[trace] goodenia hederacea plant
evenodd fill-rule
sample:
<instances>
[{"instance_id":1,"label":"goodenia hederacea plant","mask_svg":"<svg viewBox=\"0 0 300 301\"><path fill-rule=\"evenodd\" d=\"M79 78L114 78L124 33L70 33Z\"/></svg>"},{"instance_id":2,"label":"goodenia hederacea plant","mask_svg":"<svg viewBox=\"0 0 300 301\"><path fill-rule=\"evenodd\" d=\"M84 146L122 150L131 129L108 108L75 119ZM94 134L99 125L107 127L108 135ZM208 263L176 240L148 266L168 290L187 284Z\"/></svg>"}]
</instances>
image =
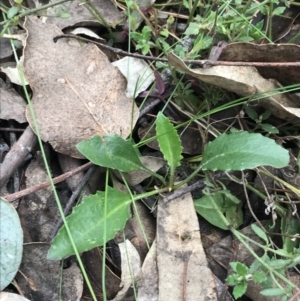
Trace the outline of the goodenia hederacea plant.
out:
<instances>
[{"instance_id":1,"label":"goodenia hederacea plant","mask_svg":"<svg viewBox=\"0 0 300 301\"><path fill-rule=\"evenodd\" d=\"M125 140L117 135L105 136L102 138L96 135L89 140L82 141L77 145L77 149L88 159L93 163L100 166L109 168L116 169L122 172L129 172L134 170L145 169L139 158L130 140Z\"/></svg>"},{"instance_id":2,"label":"goodenia hederacea plant","mask_svg":"<svg viewBox=\"0 0 300 301\"><path fill-rule=\"evenodd\" d=\"M158 144L161 151L170 168L170 176L169 187L173 187L175 167L180 166L180 161L182 158L181 154L182 150L181 142L177 133L174 127L168 118L163 115L160 111L157 116L156 123L156 131Z\"/></svg>"},{"instance_id":3,"label":"goodenia hederacea plant","mask_svg":"<svg viewBox=\"0 0 300 301\"><path fill-rule=\"evenodd\" d=\"M200 170L221 170L223 171L252 169L261 165L269 165L277 168L281 168L287 165L289 161L289 153L272 139L265 137L260 134L244 132L243 131L229 134L222 134L213 141L208 143L207 147L205 148L201 165L196 172ZM228 229L229 224L232 228L236 228L242 223L242 217L238 199L232 195L227 191L221 191L212 194L208 193L200 199L195 200L195 205L196 211L211 223L223 229Z\"/></svg>"},{"instance_id":4,"label":"goodenia hederacea plant","mask_svg":"<svg viewBox=\"0 0 300 301\"><path fill-rule=\"evenodd\" d=\"M121 172L128 172L136 170L143 170L147 172L153 176L158 178L164 183L165 183L164 179L159 175L153 172L144 166L140 160L136 150L130 140L126 140L121 137L117 135L107 135L101 138L100 136L96 135L88 140L83 140L77 145L77 149L88 159L93 163L100 166L108 168L115 169Z\"/></svg>"},{"instance_id":5,"label":"goodenia hederacea plant","mask_svg":"<svg viewBox=\"0 0 300 301\"><path fill-rule=\"evenodd\" d=\"M289 155L288 151L279 145L273 140L256 133L249 133L244 131L227 134L222 134L213 141L209 142L204 152L201 167L202 170L210 170L214 171L219 170L224 171L235 170L239 171L247 169L252 169L261 165L268 165L277 168L281 168L289 164Z\"/></svg>"},{"instance_id":6,"label":"goodenia hederacea plant","mask_svg":"<svg viewBox=\"0 0 300 301\"><path fill-rule=\"evenodd\" d=\"M108 186L107 197L107 205L106 216L104 212L105 192L103 191L99 191L95 194L87 197L82 201L82 203L74 208L72 214L67 217L66 220L79 253L86 251L98 246L101 246L105 243L104 238L104 225L106 222L106 241L113 239L116 233L120 230L124 228L126 222L130 216L130 212L129 207L132 201L130 195L121 192ZM62 226L52 243L47 258L51 260L58 260L74 254L74 251L65 228L65 226Z\"/></svg>"}]
</instances>

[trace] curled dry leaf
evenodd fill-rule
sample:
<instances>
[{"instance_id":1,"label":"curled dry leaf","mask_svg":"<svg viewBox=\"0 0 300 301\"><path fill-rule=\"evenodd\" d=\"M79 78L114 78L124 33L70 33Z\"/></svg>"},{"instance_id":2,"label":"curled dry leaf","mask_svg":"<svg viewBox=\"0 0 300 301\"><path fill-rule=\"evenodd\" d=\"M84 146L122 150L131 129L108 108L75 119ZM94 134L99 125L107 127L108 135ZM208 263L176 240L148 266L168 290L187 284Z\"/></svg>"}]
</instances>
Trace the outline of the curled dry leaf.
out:
<instances>
[{"instance_id":1,"label":"curled dry leaf","mask_svg":"<svg viewBox=\"0 0 300 301\"><path fill-rule=\"evenodd\" d=\"M126 96L131 97L135 97L141 92L146 90L152 83L155 79L154 74L152 70L148 64L144 61L136 58L129 57L125 57L113 63L113 65L119 68L119 69L126 78L128 82L126 92Z\"/></svg>"},{"instance_id":2,"label":"curled dry leaf","mask_svg":"<svg viewBox=\"0 0 300 301\"><path fill-rule=\"evenodd\" d=\"M187 67L181 59L171 52L168 56L169 63L176 68L185 72L199 79L204 82L221 87L222 88L234 92L239 95L244 96L251 96L260 93L265 97L259 100L259 102L262 106L268 109L276 116L280 118L291 122L299 119L300 115L300 111L298 101L287 94L281 94L273 95L272 90L279 88L280 84L274 79L267 80L259 74L256 68L243 66L215 66L204 69L200 68L196 69L191 69Z\"/></svg>"},{"instance_id":3,"label":"curled dry leaf","mask_svg":"<svg viewBox=\"0 0 300 301\"><path fill-rule=\"evenodd\" d=\"M265 44L259 45L259 44L239 42L237 43L228 44L223 50L219 58L220 61L234 61L257 62L300 62L300 46L292 44ZM264 77L268 79L271 78L275 79L281 83L282 85L295 84L299 82L300 72L300 67L290 67L279 66L275 67L257 67L258 72Z\"/></svg>"},{"instance_id":4,"label":"curled dry leaf","mask_svg":"<svg viewBox=\"0 0 300 301\"><path fill-rule=\"evenodd\" d=\"M9 66L5 67L0 67L0 71L6 74L6 75L10 80L11 82L15 84L20 85L22 86L23 84L28 85L26 78L25 77L22 82L22 80L20 77L19 71L17 67L16 67L14 63L13 64L9 64ZM23 62L23 55L20 59L20 64L24 63ZM12 65L13 67L10 66ZM2 52L2 49L1 50Z\"/></svg>"},{"instance_id":5,"label":"curled dry leaf","mask_svg":"<svg viewBox=\"0 0 300 301\"><path fill-rule=\"evenodd\" d=\"M76 47L68 44L67 40L63 39L54 44L53 38L63 33L56 26L45 24L35 18L26 18L25 25L28 35L24 52L25 61L24 66L25 75L33 90L32 104L43 141L49 141L56 151L78 158L83 158L76 148L76 144L82 140L91 138L95 134L102 136L106 134L117 134L124 138L128 136L131 130L131 119L134 125L139 115L137 107L132 105L133 100L125 96L126 81L118 69L112 66L105 55L94 45L90 44ZM33 121L28 108L25 115L34 131Z\"/></svg>"}]
</instances>

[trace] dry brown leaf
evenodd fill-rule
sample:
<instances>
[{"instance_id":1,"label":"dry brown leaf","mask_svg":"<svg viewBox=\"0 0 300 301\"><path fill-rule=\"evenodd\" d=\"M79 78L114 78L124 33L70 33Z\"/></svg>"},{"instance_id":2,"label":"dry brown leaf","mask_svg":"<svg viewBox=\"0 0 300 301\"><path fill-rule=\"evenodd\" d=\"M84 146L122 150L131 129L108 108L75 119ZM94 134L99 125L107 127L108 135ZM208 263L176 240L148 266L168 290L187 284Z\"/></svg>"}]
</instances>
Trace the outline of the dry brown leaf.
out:
<instances>
[{"instance_id":1,"label":"dry brown leaf","mask_svg":"<svg viewBox=\"0 0 300 301\"><path fill-rule=\"evenodd\" d=\"M211 84L236 93L242 96L249 96L264 92L265 98L259 100L259 103L264 107L272 112L276 116L282 119L290 121L300 120L300 111L298 101L287 94L272 95L271 91L281 86L276 80L270 80L266 79L259 74L256 68L243 66L215 66L204 69L200 68L196 69L191 69L187 67L181 59L171 52L168 56L169 63L176 68L185 72L199 79L204 82Z\"/></svg>"},{"instance_id":2,"label":"dry brown leaf","mask_svg":"<svg viewBox=\"0 0 300 301\"><path fill-rule=\"evenodd\" d=\"M89 44L80 47L70 46L66 40L62 39L55 43L52 38L63 33L55 25L44 24L36 18L26 18L25 25L28 35L24 55L24 69L25 75L33 90L32 102L41 135L43 141L49 141L55 150L73 157L82 158L82 156L75 147L77 143L84 139L89 139L95 134L102 136L106 134L117 134L125 138L129 135L131 128L131 119L135 125L139 114L136 105L132 114L132 99L125 97L126 81L118 69L112 66L105 56L95 45ZM30 125L34 129L32 118L28 109L26 113Z\"/></svg>"},{"instance_id":3,"label":"dry brown leaf","mask_svg":"<svg viewBox=\"0 0 300 301\"><path fill-rule=\"evenodd\" d=\"M13 119L19 122L19 123L23 123L26 122L25 113L26 103L22 97L13 89L8 89L0 88L0 96L1 94L0 101L0 118L6 120Z\"/></svg>"},{"instance_id":4,"label":"dry brown leaf","mask_svg":"<svg viewBox=\"0 0 300 301\"><path fill-rule=\"evenodd\" d=\"M59 18L47 18L47 24L54 24L61 29L66 27L83 26L92 26L99 25L99 21L97 21L81 1L77 0L65 3L60 5L60 7L70 14L70 18L65 19ZM90 0L90 2L104 19L107 25L114 27L120 24L124 19L124 13L117 8L110 0ZM47 9L47 15L56 15L57 11L57 5ZM50 0L49 4L57 2L57 0Z\"/></svg>"},{"instance_id":5,"label":"dry brown leaf","mask_svg":"<svg viewBox=\"0 0 300 301\"><path fill-rule=\"evenodd\" d=\"M21 273L17 273L16 280L25 297L29 298L32 301L39 301L43 300L52 301L62 300L75 300L73 301L81 300L83 289L83 278L79 267L74 263L66 269L63 269L61 274L61 267L59 261L51 261L46 259L49 248L49 244L43 243L32 243L28 244L24 244L24 248L22 262L20 267ZM62 296L59 295L60 287L62 291Z\"/></svg>"},{"instance_id":6,"label":"dry brown leaf","mask_svg":"<svg viewBox=\"0 0 300 301\"><path fill-rule=\"evenodd\" d=\"M206 258L201 242L199 225L191 194L189 193L168 203L164 202L163 198L159 199L157 218L157 261L159 280L159 300L163 301L168 300L202 301L207 300L213 301L218 300L213 275L208 266Z\"/></svg>"},{"instance_id":7,"label":"dry brown leaf","mask_svg":"<svg viewBox=\"0 0 300 301\"><path fill-rule=\"evenodd\" d=\"M218 60L223 61L235 61L258 62L300 62L300 46L292 44L264 44L260 45L251 43L238 42L240 43L235 43L229 44L223 49L221 54ZM300 71L300 67L282 67L257 67L257 69L262 76L268 79L271 78L275 79L283 85L294 84L299 83Z\"/></svg>"}]
</instances>

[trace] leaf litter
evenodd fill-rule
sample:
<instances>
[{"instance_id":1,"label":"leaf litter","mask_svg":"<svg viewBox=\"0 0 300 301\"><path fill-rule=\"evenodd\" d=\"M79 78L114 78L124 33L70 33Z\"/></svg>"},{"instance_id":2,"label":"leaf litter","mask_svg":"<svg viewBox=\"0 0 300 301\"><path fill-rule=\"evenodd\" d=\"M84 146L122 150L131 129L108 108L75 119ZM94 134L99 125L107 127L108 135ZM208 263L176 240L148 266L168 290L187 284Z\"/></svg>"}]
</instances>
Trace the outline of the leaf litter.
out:
<instances>
[{"instance_id":1,"label":"leaf litter","mask_svg":"<svg viewBox=\"0 0 300 301\"><path fill-rule=\"evenodd\" d=\"M75 147L76 143L83 139L88 139L98 132L101 136L105 134L118 133L125 139L130 133L129 121L132 117L130 110L126 110L124 115L124 108L131 108L132 98L125 96L126 82L122 76L112 68L99 49L90 45L76 46L65 41L61 40L55 45L51 38L62 33L55 27L32 18L28 18L25 24L28 34L25 50L25 61L24 66L26 77L33 90L33 104L44 141L49 141L56 151L76 157L81 158ZM160 202L157 235L159 240L157 247L155 242L152 247L158 250L159 263L152 261L149 275L158 281L152 281L150 291L145 300L157 300L159 294L171 294L168 284L173 290L174 286L180 289L173 291L186 300L198 300L193 294L193 281L198 278L202 270L196 275L190 276L190 269L197 270L199 264L209 275L209 286L205 280L200 288L215 291L214 284L207 266L206 257L201 246L200 238L196 238L196 247L191 247L195 240L190 237L191 229L195 228L198 235L200 230L196 226L195 209L189 206L189 211L183 213L184 204L179 206L175 203L181 199L167 205ZM287 95L280 97L267 95L266 91L280 86L279 82L285 84L297 82L297 68L288 70L272 68L211 68L207 71L195 72L172 58L174 65L190 74L210 83L215 84L241 95L254 95L259 92L265 93L265 99L260 101L263 106L271 111L276 116L292 122L298 121L299 115L298 103L296 99ZM248 43L231 44L224 48L219 60L272 61L288 61L290 57L297 58L298 49L292 45L257 45ZM59 28L72 25L85 24L92 24L95 20L80 16L80 6L74 1L79 19L72 18L71 23L57 23ZM182 276L175 275L175 279L169 279L166 290L164 284L164 271L169 272L169 259L173 263L178 261L178 274ZM99 77L90 75L95 70L101 70L101 77L109 79L105 82L99 81ZM114 77L118 77L118 84L113 83L113 88L103 91L107 85ZM112 95L113 101L120 97L121 103L114 102L107 104L106 100ZM136 106L133 113L134 125L139 115ZM188 280L191 276L192 281L185 288L182 278ZM115 21L107 22L113 26L122 20L116 17ZM180 221L184 216L193 217L190 221ZM276 49L287 56L276 57ZM27 118L32 127L32 118L27 110ZM145 178L138 175L139 180L133 180L134 185ZM181 243L172 239L173 235L181 238ZM117 85L121 94L112 93ZM99 113L95 109L103 106L104 110ZM35 173L34 168L32 173L26 175L34 178ZM257 295L251 295L253 300L265 300L258 299ZM46 21L55 23L57 19L52 18ZM109 1L103 1L101 5L106 7ZM194 258L195 249L200 257ZM147 282L147 276L145 271L143 280ZM157 265L160 272L160 279L157 275ZM35 256L45 258L45 253ZM126 257L123 252L122 259L122 265ZM124 123L118 123L118 118L124 120ZM47 197L43 196L43 203L47 202ZM184 289L191 290L186 296ZM109 119L101 118L105 115L109 115ZM228 247L231 243L227 243L222 250ZM159 278L162 284L157 288ZM189 134L189 141L194 137ZM143 293L142 286L138 293ZM261 57L259 53L268 54ZM71 70L67 63L73 66ZM73 300L77 294L72 294ZM210 73L218 69L217 73ZM105 74L102 70L109 70ZM147 256L151 255L151 248ZM167 232L169 226L173 227ZM37 284L42 289L42 284ZM172 210L171 204L175 206ZM275 78L275 81L268 78ZM84 91L81 86L85 86ZM167 235L162 235L166 231ZM258 289L254 288L252 292ZM148 263L147 259L144 264Z\"/></svg>"}]
</instances>

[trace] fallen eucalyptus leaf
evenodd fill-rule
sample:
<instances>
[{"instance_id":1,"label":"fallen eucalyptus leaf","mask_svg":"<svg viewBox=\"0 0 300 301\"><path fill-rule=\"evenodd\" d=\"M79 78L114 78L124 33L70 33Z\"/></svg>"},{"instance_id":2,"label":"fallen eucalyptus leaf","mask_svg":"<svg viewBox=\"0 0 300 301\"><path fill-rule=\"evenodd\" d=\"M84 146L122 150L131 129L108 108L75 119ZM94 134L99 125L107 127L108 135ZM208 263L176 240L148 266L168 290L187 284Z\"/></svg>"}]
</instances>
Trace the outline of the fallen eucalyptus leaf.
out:
<instances>
[{"instance_id":1,"label":"fallen eucalyptus leaf","mask_svg":"<svg viewBox=\"0 0 300 301\"><path fill-rule=\"evenodd\" d=\"M165 203L162 197L159 200L157 218L157 260L158 276L159 296L158 300L183 300L184 289L186 292L186 301L200 301L209 300L214 301L218 300L213 274L207 266L207 260L201 242L199 224L193 203L192 195L189 193L181 197L173 200L171 202Z\"/></svg>"},{"instance_id":2,"label":"fallen eucalyptus leaf","mask_svg":"<svg viewBox=\"0 0 300 301\"><path fill-rule=\"evenodd\" d=\"M33 90L32 104L43 141L49 141L56 151L78 158L83 158L76 148L76 144L82 140L90 138L96 134L102 136L106 134L118 134L125 139L131 131L131 124L135 124L139 114L138 110L132 99L125 96L126 80L117 68L112 66L105 56L96 45L89 44L78 47L70 46L66 40L62 39L55 43L52 38L63 33L56 26L43 23L35 18L31 17L26 19L24 26L28 33L24 55L24 72ZM35 130L30 112L27 108L26 116L31 126Z\"/></svg>"},{"instance_id":3,"label":"fallen eucalyptus leaf","mask_svg":"<svg viewBox=\"0 0 300 301\"><path fill-rule=\"evenodd\" d=\"M191 75L199 79L204 82L211 84L236 93L237 94L243 96L249 96L259 94L260 97L259 102L262 106L270 110L272 114L282 119L293 121L300 119L300 111L298 101L290 96L289 94L278 94L273 90L282 87L275 79L270 80L266 79L259 74L256 68L245 66L214 66L203 69L204 68L192 69L188 68L182 60L173 53L168 54L169 63L174 67Z\"/></svg>"},{"instance_id":4,"label":"fallen eucalyptus leaf","mask_svg":"<svg viewBox=\"0 0 300 301\"><path fill-rule=\"evenodd\" d=\"M300 46L293 44L259 44L239 42L237 43L232 43L223 48L222 52L219 58L220 61L265 62L300 62ZM272 67L267 66L265 67L257 67L258 72L265 78L271 78L275 79L284 85L299 83L300 72L300 68L296 66L287 68L280 65Z\"/></svg>"}]
</instances>

